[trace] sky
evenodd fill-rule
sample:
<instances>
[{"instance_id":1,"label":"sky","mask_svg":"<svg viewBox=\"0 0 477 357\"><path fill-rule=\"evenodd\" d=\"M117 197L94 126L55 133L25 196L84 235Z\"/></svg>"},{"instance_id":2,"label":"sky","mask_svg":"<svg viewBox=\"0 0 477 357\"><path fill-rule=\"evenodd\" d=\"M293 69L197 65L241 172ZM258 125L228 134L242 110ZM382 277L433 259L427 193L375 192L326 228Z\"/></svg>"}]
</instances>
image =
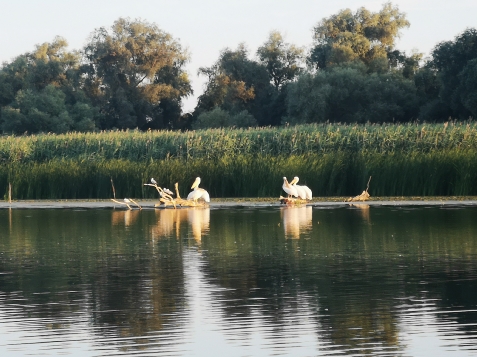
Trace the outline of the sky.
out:
<instances>
[{"instance_id":1,"label":"sky","mask_svg":"<svg viewBox=\"0 0 477 357\"><path fill-rule=\"evenodd\" d=\"M190 53L190 61L186 66L195 94L184 101L183 112L190 112L196 106L197 97L204 91L205 77L196 75L199 67L209 67L215 63L224 48L236 49L243 42L249 50L250 58L255 58L256 49L266 42L271 31L278 31L285 37L285 41L307 49L312 46L312 28L321 20L348 8L355 12L360 6L377 13L386 1L350 0L155 0L0 0L0 63L10 61L17 56L35 49L35 45L50 42L57 36L65 38L69 45L69 50L79 50L83 48L92 32L99 27L110 28L117 18L126 17L154 23L162 30L173 36ZM477 0L393 0L392 4L405 13L411 27L401 31L401 36L394 47L409 54L414 50L428 56L437 43L453 40L468 27L477 28Z\"/></svg>"}]
</instances>

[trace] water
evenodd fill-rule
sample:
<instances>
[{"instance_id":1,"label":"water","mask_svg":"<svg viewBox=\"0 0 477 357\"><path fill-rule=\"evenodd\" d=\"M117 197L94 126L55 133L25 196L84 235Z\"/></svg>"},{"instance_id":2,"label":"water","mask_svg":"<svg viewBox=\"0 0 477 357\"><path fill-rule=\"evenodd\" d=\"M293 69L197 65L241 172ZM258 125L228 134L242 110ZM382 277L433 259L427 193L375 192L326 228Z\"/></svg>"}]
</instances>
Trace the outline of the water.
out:
<instances>
[{"instance_id":1,"label":"water","mask_svg":"<svg viewBox=\"0 0 477 357\"><path fill-rule=\"evenodd\" d=\"M128 211L104 209L0 209L0 356L51 355L86 356L337 356L477 356L477 207L439 206L343 206L322 207L211 208Z\"/></svg>"}]
</instances>

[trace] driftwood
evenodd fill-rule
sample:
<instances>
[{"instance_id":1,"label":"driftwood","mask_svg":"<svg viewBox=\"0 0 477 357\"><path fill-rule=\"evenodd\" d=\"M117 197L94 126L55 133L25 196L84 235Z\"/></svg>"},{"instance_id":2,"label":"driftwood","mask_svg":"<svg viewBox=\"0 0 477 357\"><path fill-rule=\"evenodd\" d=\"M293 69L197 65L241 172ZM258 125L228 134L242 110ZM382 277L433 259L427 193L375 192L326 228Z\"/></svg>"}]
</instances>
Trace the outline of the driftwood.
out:
<instances>
[{"instance_id":1,"label":"driftwood","mask_svg":"<svg viewBox=\"0 0 477 357\"><path fill-rule=\"evenodd\" d=\"M193 207L204 206L204 203L192 200L182 199L179 192L178 187L178 183L175 183L175 188L176 198L174 198L160 187L156 184L148 183L143 186L150 186L155 187L159 194L160 195L159 204L155 204L155 207L164 207L173 206L175 209L177 206L184 207Z\"/></svg>"},{"instance_id":2,"label":"driftwood","mask_svg":"<svg viewBox=\"0 0 477 357\"><path fill-rule=\"evenodd\" d=\"M280 196L279 199L281 204L291 205L302 204L306 203L308 201L298 198L286 197Z\"/></svg>"},{"instance_id":3,"label":"driftwood","mask_svg":"<svg viewBox=\"0 0 477 357\"><path fill-rule=\"evenodd\" d=\"M344 201L346 202L358 202L368 201L370 198L368 191L371 178L371 175L368 181L366 190L361 193L360 195L353 197L352 197L348 199Z\"/></svg>"},{"instance_id":4,"label":"driftwood","mask_svg":"<svg viewBox=\"0 0 477 357\"><path fill-rule=\"evenodd\" d=\"M132 199L129 199L125 198L123 202L119 201L115 199L110 199L114 202L122 205L126 205L130 211L133 208L128 204L132 202L133 203L140 209L142 209L142 208L137 202Z\"/></svg>"}]
</instances>

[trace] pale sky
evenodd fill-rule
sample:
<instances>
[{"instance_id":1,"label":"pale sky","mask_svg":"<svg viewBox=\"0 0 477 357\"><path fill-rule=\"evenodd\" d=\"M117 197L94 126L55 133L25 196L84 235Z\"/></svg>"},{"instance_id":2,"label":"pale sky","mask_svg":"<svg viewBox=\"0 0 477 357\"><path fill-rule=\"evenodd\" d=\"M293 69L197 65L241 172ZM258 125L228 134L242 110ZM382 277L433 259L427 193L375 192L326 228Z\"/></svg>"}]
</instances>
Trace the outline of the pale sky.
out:
<instances>
[{"instance_id":1,"label":"pale sky","mask_svg":"<svg viewBox=\"0 0 477 357\"><path fill-rule=\"evenodd\" d=\"M162 30L172 35L190 53L191 61L186 67L193 85L194 96L185 100L183 110L190 111L196 106L196 97L203 92L204 78L197 76L198 67L210 67L218 58L221 50L225 48L236 49L240 43L245 43L253 59L258 47L266 41L270 32L274 30L281 32L287 42L308 48L312 45L312 29L322 18L331 16L346 8L356 11L360 6L374 12L379 11L386 1L354 0L156 0L83 0L79 1L61 0L0 0L0 62L9 61L19 55L33 50L36 44L52 41L56 35L61 36L68 40L70 50L79 50L86 44L88 37L96 28L103 27L109 28L117 18L141 19L155 24ZM415 49L427 56L437 43L452 40L469 27L477 28L477 0L396 0L391 2L405 13L411 26L401 32L401 37L395 48L408 53Z\"/></svg>"}]
</instances>

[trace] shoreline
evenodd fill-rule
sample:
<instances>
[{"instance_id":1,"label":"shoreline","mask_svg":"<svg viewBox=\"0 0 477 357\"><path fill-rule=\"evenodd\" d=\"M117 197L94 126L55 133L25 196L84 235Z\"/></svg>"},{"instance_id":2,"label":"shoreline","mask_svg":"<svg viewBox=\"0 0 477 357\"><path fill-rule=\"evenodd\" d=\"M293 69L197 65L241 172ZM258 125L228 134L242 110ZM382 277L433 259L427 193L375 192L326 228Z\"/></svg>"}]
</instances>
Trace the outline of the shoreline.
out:
<instances>
[{"instance_id":1,"label":"shoreline","mask_svg":"<svg viewBox=\"0 0 477 357\"><path fill-rule=\"evenodd\" d=\"M452 196L448 197L381 197L373 198L367 201L353 202L344 201L350 197L318 197L309 202L297 205L297 206L326 207L349 206L353 205L382 206L477 206L477 197L461 197ZM74 200L15 200L10 203L5 201L0 201L0 209L7 209L11 208L18 209L119 209L128 210L127 206L113 202L111 199L98 200L78 199ZM280 203L278 198L229 198L227 199L213 199L207 206L212 209L216 208L253 207L287 207ZM141 200L137 199L136 202L144 209L166 209L163 207L155 207L155 204L160 202L156 199L149 199ZM134 211L140 208L131 204ZM167 209L173 209L170 205Z\"/></svg>"}]
</instances>

